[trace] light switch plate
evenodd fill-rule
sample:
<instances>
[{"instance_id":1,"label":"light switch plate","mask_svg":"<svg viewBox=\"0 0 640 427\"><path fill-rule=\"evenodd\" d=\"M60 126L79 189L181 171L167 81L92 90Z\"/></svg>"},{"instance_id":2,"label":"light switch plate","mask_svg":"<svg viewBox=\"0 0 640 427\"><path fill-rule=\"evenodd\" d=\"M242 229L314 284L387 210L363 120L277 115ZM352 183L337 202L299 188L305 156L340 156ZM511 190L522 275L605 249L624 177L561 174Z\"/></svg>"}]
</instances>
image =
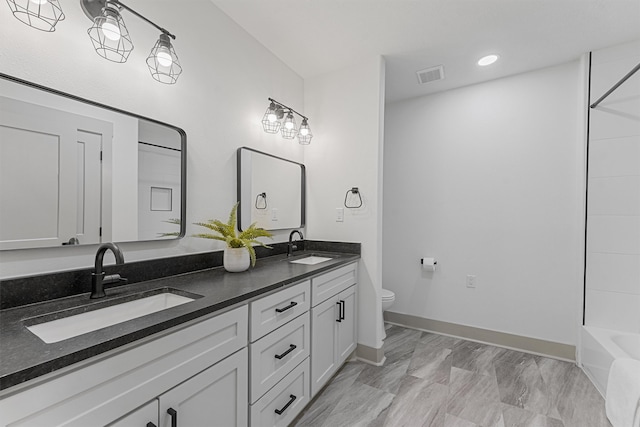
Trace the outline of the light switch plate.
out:
<instances>
[{"instance_id":1,"label":"light switch plate","mask_svg":"<svg viewBox=\"0 0 640 427\"><path fill-rule=\"evenodd\" d=\"M344 208L336 208L336 222L343 222L344 220Z\"/></svg>"}]
</instances>

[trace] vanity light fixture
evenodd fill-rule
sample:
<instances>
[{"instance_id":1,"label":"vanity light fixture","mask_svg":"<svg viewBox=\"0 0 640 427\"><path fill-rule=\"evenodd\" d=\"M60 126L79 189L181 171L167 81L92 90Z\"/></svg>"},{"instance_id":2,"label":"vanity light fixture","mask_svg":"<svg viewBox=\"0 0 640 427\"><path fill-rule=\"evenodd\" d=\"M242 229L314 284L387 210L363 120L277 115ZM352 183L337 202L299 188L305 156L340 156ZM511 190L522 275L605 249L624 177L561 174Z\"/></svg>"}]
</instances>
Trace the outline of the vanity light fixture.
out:
<instances>
[{"instance_id":1,"label":"vanity light fixture","mask_svg":"<svg viewBox=\"0 0 640 427\"><path fill-rule=\"evenodd\" d=\"M309 127L307 118L304 118L299 129L298 134L299 143L302 145L309 145L311 140L313 136Z\"/></svg>"},{"instance_id":2,"label":"vanity light fixture","mask_svg":"<svg viewBox=\"0 0 640 427\"><path fill-rule=\"evenodd\" d=\"M87 31L96 52L102 57L113 62L122 63L126 62L134 46L121 13L123 9L131 13L159 30L161 34L146 60L149 69L153 78L161 83L174 84L183 71L171 41L177 37L118 0L80 0L82 9L93 24ZM15 17L25 24L42 31L53 32L57 23L65 18L58 0L6 0Z\"/></svg>"},{"instance_id":3,"label":"vanity light fixture","mask_svg":"<svg viewBox=\"0 0 640 427\"><path fill-rule=\"evenodd\" d=\"M308 123L308 118L289 107L269 97L270 104L265 113L262 120L263 128L265 132L274 134L280 131L283 138L288 139L292 139L297 136L301 145L309 145L313 136ZM294 113L303 118L299 129L296 128Z\"/></svg>"},{"instance_id":4,"label":"vanity light fixture","mask_svg":"<svg viewBox=\"0 0 640 427\"><path fill-rule=\"evenodd\" d=\"M108 60L119 63L124 63L133 49L133 44L123 19L120 13L120 9L115 1L107 0L99 15L95 16L93 20L93 24L87 31L93 45L98 55Z\"/></svg>"},{"instance_id":5,"label":"vanity light fixture","mask_svg":"<svg viewBox=\"0 0 640 427\"><path fill-rule=\"evenodd\" d=\"M65 16L58 1L59 0L6 0L15 17L25 24L42 31L51 32L55 31L55 27L58 22L64 20Z\"/></svg>"},{"instance_id":6,"label":"vanity light fixture","mask_svg":"<svg viewBox=\"0 0 640 427\"><path fill-rule=\"evenodd\" d=\"M494 63L499 59L499 55L494 54L490 54L481 58L476 63L480 66L486 66L490 65Z\"/></svg>"},{"instance_id":7,"label":"vanity light fixture","mask_svg":"<svg viewBox=\"0 0 640 427\"><path fill-rule=\"evenodd\" d=\"M288 139L292 139L296 137L297 132L295 120L292 112L289 111L281 127L281 133L283 138Z\"/></svg>"},{"instance_id":8,"label":"vanity light fixture","mask_svg":"<svg viewBox=\"0 0 640 427\"><path fill-rule=\"evenodd\" d=\"M273 100L263 116L262 122L264 131L268 133L277 133L281 126L280 119L284 118L284 111L281 107L277 106Z\"/></svg>"},{"instance_id":9,"label":"vanity light fixture","mask_svg":"<svg viewBox=\"0 0 640 427\"><path fill-rule=\"evenodd\" d=\"M174 84L183 70L170 40L177 37L118 0L80 0L85 14L95 23L89 28L88 33L98 54L104 58L116 62L125 62L133 49L133 44L120 12L124 9L156 28L161 32L146 61L148 67L153 78L161 83Z\"/></svg>"},{"instance_id":10,"label":"vanity light fixture","mask_svg":"<svg viewBox=\"0 0 640 427\"><path fill-rule=\"evenodd\" d=\"M177 79L182 72L182 68L170 40L170 34L162 32L158 40L152 49L146 61L153 78L161 83L172 84L176 83Z\"/></svg>"}]
</instances>

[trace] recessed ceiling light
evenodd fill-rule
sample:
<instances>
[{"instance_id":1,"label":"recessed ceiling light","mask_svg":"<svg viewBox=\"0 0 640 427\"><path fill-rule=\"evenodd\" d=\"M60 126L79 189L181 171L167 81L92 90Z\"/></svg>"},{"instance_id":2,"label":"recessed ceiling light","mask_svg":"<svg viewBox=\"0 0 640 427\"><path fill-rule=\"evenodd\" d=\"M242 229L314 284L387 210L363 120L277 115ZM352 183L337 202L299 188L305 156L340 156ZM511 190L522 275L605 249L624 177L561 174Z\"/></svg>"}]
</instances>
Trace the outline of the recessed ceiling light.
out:
<instances>
[{"instance_id":1,"label":"recessed ceiling light","mask_svg":"<svg viewBox=\"0 0 640 427\"><path fill-rule=\"evenodd\" d=\"M478 60L477 64L480 66L487 66L492 64L498 60L499 56L495 54L491 54L483 57Z\"/></svg>"}]
</instances>

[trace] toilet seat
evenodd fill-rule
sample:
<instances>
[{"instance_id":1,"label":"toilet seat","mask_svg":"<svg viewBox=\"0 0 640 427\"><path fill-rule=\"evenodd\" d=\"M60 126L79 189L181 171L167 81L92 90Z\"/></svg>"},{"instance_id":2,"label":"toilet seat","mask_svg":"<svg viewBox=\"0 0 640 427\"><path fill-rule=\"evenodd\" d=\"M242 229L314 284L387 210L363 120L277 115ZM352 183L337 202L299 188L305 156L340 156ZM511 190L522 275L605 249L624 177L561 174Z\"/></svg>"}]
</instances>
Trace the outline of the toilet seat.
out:
<instances>
[{"instance_id":1,"label":"toilet seat","mask_svg":"<svg viewBox=\"0 0 640 427\"><path fill-rule=\"evenodd\" d=\"M384 301L392 300L395 299L395 295L394 292L391 291L383 288L381 291L382 299Z\"/></svg>"}]
</instances>

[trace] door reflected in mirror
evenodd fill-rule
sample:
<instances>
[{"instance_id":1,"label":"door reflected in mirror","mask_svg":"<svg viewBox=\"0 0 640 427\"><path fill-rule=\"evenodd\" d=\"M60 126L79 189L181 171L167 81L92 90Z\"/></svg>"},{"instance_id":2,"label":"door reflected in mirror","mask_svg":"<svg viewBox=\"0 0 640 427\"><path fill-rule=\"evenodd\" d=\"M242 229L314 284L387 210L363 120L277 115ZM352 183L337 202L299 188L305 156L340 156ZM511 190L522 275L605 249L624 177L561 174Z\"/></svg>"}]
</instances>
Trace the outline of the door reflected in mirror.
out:
<instances>
[{"instance_id":1,"label":"door reflected in mirror","mask_svg":"<svg viewBox=\"0 0 640 427\"><path fill-rule=\"evenodd\" d=\"M184 236L186 157L186 135L182 129L0 74L0 250L52 247L79 244L98 244L109 241L121 242L172 239Z\"/></svg>"},{"instance_id":2,"label":"door reflected in mirror","mask_svg":"<svg viewBox=\"0 0 640 427\"><path fill-rule=\"evenodd\" d=\"M238 210L238 228L242 230L255 222L257 226L269 230L289 229L305 227L305 168L302 164L248 148L242 147L237 150L238 178L238 199L240 203Z\"/></svg>"}]
</instances>

